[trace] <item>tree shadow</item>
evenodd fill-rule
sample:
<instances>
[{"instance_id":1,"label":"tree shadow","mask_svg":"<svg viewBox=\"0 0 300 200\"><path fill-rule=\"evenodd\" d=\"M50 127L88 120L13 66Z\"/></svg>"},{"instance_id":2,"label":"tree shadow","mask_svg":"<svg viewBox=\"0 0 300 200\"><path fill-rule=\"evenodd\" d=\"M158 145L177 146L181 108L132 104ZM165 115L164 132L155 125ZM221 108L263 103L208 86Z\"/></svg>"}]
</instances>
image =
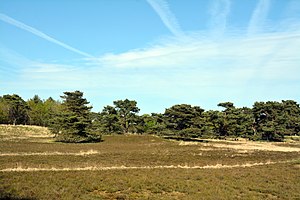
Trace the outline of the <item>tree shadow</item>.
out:
<instances>
[{"instance_id":1,"label":"tree shadow","mask_svg":"<svg viewBox=\"0 0 300 200\"><path fill-rule=\"evenodd\" d=\"M196 142L207 143L210 141L202 139L194 138L185 137L173 136L165 136L162 138L166 139L180 141Z\"/></svg>"},{"instance_id":2,"label":"tree shadow","mask_svg":"<svg viewBox=\"0 0 300 200\"><path fill-rule=\"evenodd\" d=\"M37 200L37 198L31 197L20 197L14 194L5 192L4 191L0 191L0 200Z\"/></svg>"}]
</instances>

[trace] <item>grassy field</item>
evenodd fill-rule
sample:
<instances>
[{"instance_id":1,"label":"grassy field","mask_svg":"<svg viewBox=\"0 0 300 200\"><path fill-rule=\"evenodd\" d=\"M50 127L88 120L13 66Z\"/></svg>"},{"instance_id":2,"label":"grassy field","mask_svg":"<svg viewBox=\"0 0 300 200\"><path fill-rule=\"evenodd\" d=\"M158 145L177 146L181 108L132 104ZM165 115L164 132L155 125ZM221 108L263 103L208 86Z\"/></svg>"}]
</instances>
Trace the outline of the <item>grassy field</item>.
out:
<instances>
[{"instance_id":1,"label":"grassy field","mask_svg":"<svg viewBox=\"0 0 300 200\"><path fill-rule=\"evenodd\" d=\"M0 126L0 199L300 199L300 142L276 143L241 141L228 141L208 140L201 142L188 142L167 140L159 137L131 135L125 136L104 136L104 141L100 143L88 144L66 144L53 142L52 136L45 128L24 126Z\"/></svg>"}]
</instances>

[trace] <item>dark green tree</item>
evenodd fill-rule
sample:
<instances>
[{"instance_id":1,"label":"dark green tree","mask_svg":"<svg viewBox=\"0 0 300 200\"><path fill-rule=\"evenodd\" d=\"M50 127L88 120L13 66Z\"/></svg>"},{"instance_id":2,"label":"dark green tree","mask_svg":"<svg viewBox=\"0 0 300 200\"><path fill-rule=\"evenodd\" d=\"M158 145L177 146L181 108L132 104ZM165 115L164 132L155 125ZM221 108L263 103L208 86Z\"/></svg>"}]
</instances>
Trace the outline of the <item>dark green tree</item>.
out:
<instances>
[{"instance_id":1,"label":"dark green tree","mask_svg":"<svg viewBox=\"0 0 300 200\"><path fill-rule=\"evenodd\" d=\"M285 127L285 131L284 134L287 135L300 135L300 108L298 103L292 100L284 100L282 101L283 111L283 118L286 119Z\"/></svg>"},{"instance_id":2,"label":"dark green tree","mask_svg":"<svg viewBox=\"0 0 300 200\"><path fill-rule=\"evenodd\" d=\"M128 133L129 132L129 128L134 125L136 115L140 110L137 106L137 102L133 100L130 100L127 99L123 100L118 100L113 102L114 106L115 104L115 109L117 112L120 122L122 128L124 133Z\"/></svg>"},{"instance_id":3,"label":"dark green tree","mask_svg":"<svg viewBox=\"0 0 300 200\"><path fill-rule=\"evenodd\" d=\"M223 135L224 135L224 115L222 112L214 110L210 110L203 113L204 123L204 128L203 126L204 133L206 136L213 137L219 137Z\"/></svg>"},{"instance_id":4,"label":"dark green tree","mask_svg":"<svg viewBox=\"0 0 300 200\"><path fill-rule=\"evenodd\" d=\"M287 119L284 115L284 108L282 104L278 102L274 101L270 101L266 102L255 102L253 108L253 114L255 119L254 128L255 134L257 139L267 140L272 141L283 141L284 137L285 127L286 127Z\"/></svg>"},{"instance_id":5,"label":"dark green tree","mask_svg":"<svg viewBox=\"0 0 300 200\"><path fill-rule=\"evenodd\" d=\"M9 124L10 119L9 118L9 106L8 102L5 99L0 96L0 123L3 124Z\"/></svg>"},{"instance_id":6,"label":"dark green tree","mask_svg":"<svg viewBox=\"0 0 300 200\"><path fill-rule=\"evenodd\" d=\"M223 103L219 103L218 106L221 107L225 108L219 116L219 136L224 137L228 136L233 134L235 126L235 116L233 115L233 111L235 108L233 103L229 102L225 102Z\"/></svg>"},{"instance_id":7,"label":"dark green tree","mask_svg":"<svg viewBox=\"0 0 300 200\"><path fill-rule=\"evenodd\" d=\"M235 117L235 122L236 124L234 126L234 135L237 137L242 137L250 139L252 139L254 134L253 126L254 118L252 113L252 109L245 107L241 108L237 108L233 110L233 113Z\"/></svg>"},{"instance_id":8,"label":"dark green tree","mask_svg":"<svg viewBox=\"0 0 300 200\"><path fill-rule=\"evenodd\" d=\"M142 133L153 134L159 134L163 131L165 130L166 126L163 120L163 118L162 114L160 114L152 113L151 115L147 114L145 114L141 116L137 116L136 119L136 132L142 134Z\"/></svg>"},{"instance_id":9,"label":"dark green tree","mask_svg":"<svg viewBox=\"0 0 300 200\"><path fill-rule=\"evenodd\" d=\"M225 109L225 111L230 109L234 109L235 107L233 103L231 102L222 102L224 103L219 103L218 106L226 108Z\"/></svg>"},{"instance_id":10,"label":"dark green tree","mask_svg":"<svg viewBox=\"0 0 300 200\"><path fill-rule=\"evenodd\" d=\"M104 133L109 133L109 134L113 133L117 133L121 132L122 128L120 123L119 116L115 107L109 105L104 107L98 118L99 122L99 126L102 126L102 129Z\"/></svg>"},{"instance_id":11,"label":"dark green tree","mask_svg":"<svg viewBox=\"0 0 300 200\"><path fill-rule=\"evenodd\" d=\"M218 136L225 137L229 136L230 137L252 137L253 133L252 127L253 121L253 116L251 110L251 109L245 107L241 108L236 108L233 103L229 102L223 102L225 103L220 103L217 105L224 108L224 110L220 113L218 115L218 120L215 122L218 123L218 129L216 132Z\"/></svg>"},{"instance_id":12,"label":"dark green tree","mask_svg":"<svg viewBox=\"0 0 300 200\"><path fill-rule=\"evenodd\" d=\"M4 95L2 101L4 101L5 102L8 109L8 121L9 123L14 125L19 124L27 124L28 120L28 114L29 108L27 104L19 95L14 94L12 95Z\"/></svg>"},{"instance_id":13,"label":"dark green tree","mask_svg":"<svg viewBox=\"0 0 300 200\"><path fill-rule=\"evenodd\" d=\"M194 124L195 125L194 119L200 116L204 110L197 106L193 106L186 104L178 104L166 109L164 115L167 121L167 127L176 130L182 130L187 128L191 128Z\"/></svg>"},{"instance_id":14,"label":"dark green tree","mask_svg":"<svg viewBox=\"0 0 300 200\"><path fill-rule=\"evenodd\" d=\"M202 135L202 130L203 126L202 119L203 121L202 114L205 110L203 109L198 106L193 106L186 104L178 104L166 109L164 115L167 127L167 128L172 130L176 132L181 136L188 137L197 137Z\"/></svg>"},{"instance_id":15,"label":"dark green tree","mask_svg":"<svg viewBox=\"0 0 300 200\"><path fill-rule=\"evenodd\" d=\"M88 105L90 103L83 97L83 93L79 91L74 92L64 92L64 95L60 97L63 99L61 106L62 106L62 113L56 117L56 119L53 124L54 128L51 129L58 135L58 141L69 142L84 142L99 141L100 137L97 136L91 133L89 128L92 126L92 121L90 117L90 111L92 107Z\"/></svg>"}]
</instances>

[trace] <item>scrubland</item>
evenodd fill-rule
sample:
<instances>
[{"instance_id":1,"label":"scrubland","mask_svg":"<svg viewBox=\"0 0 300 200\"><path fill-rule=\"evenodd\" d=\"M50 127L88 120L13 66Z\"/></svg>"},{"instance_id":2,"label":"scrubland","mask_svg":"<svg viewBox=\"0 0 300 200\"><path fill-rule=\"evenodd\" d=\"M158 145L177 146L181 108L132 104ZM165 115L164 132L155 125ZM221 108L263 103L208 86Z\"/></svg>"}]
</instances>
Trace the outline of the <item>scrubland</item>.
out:
<instances>
[{"instance_id":1,"label":"scrubland","mask_svg":"<svg viewBox=\"0 0 300 200\"><path fill-rule=\"evenodd\" d=\"M168 140L160 137L148 135L118 135L104 136L101 143L69 144L54 142L53 137L46 128L30 126L0 126L0 199L300 199L300 141L275 143L265 142L214 140L202 140L192 142Z\"/></svg>"}]
</instances>

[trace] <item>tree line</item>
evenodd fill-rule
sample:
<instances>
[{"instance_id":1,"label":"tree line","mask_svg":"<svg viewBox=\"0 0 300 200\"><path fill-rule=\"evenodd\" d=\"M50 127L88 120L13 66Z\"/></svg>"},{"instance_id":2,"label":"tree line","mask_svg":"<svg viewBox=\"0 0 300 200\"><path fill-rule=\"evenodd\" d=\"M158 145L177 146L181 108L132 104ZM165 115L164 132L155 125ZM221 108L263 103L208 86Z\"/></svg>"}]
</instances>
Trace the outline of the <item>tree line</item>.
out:
<instances>
[{"instance_id":1,"label":"tree line","mask_svg":"<svg viewBox=\"0 0 300 200\"><path fill-rule=\"evenodd\" d=\"M43 100L37 95L26 101L16 94L0 96L0 124L24 124L42 126L48 127L55 134L58 141L69 142L87 142L100 141L103 134L126 134L130 133L143 134L154 134L163 136L185 138L216 138L239 137L247 138L253 140L283 141L285 136L300 135L300 108L298 103L294 100L290 100L259 102L255 102L251 108L245 107L239 108L234 106L233 102L224 102L217 104L223 110L208 110L206 111L199 106L194 106L187 104L182 104L174 105L166 109L164 113L155 113L139 115L139 109L135 100L119 100L113 101L112 105L105 106L101 112L92 112L89 103L83 96L83 92L79 91L65 92L60 101L50 98Z\"/></svg>"}]
</instances>

